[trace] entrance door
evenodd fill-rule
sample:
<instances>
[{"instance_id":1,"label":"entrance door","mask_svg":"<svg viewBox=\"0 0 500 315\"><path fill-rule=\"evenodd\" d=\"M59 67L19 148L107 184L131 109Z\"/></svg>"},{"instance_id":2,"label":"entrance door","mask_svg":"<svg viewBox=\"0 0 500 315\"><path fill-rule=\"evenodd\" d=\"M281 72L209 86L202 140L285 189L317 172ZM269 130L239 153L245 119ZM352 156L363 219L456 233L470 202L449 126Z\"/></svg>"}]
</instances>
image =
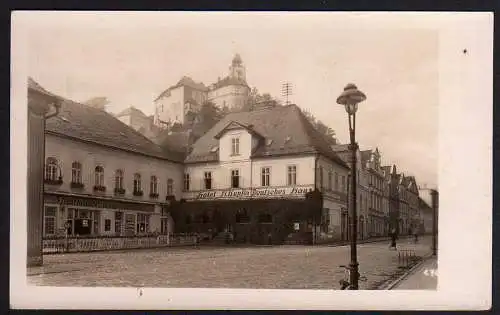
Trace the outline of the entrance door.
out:
<instances>
[{"instance_id":1,"label":"entrance door","mask_svg":"<svg viewBox=\"0 0 500 315\"><path fill-rule=\"evenodd\" d=\"M75 234L78 235L87 235L91 234L91 220L89 219L75 219Z\"/></svg>"}]
</instances>

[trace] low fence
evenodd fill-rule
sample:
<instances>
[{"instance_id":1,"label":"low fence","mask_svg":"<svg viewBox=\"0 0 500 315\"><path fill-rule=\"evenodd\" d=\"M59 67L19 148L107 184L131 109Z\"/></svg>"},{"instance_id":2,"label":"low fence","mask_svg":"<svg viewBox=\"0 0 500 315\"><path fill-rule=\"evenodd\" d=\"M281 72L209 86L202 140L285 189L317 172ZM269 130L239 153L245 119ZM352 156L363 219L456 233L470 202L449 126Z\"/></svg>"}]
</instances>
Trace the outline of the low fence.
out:
<instances>
[{"instance_id":1,"label":"low fence","mask_svg":"<svg viewBox=\"0 0 500 315\"><path fill-rule=\"evenodd\" d=\"M113 236L79 237L65 237L43 238L43 254L58 254L63 253L86 252L112 250L149 248L177 246L188 246L196 244L196 237L192 234L183 234L179 235L158 235L136 236Z\"/></svg>"}]
</instances>

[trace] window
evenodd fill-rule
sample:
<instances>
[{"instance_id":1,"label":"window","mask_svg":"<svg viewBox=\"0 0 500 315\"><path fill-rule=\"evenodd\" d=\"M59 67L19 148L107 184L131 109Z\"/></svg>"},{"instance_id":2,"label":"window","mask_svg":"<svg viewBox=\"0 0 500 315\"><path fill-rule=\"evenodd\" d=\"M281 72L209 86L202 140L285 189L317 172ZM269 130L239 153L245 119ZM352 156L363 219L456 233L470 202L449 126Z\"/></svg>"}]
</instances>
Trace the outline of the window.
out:
<instances>
[{"instance_id":1,"label":"window","mask_svg":"<svg viewBox=\"0 0 500 315\"><path fill-rule=\"evenodd\" d=\"M290 185L296 185L296 173L297 169L295 165L291 165L289 166L288 167L288 172L287 184Z\"/></svg>"},{"instance_id":2,"label":"window","mask_svg":"<svg viewBox=\"0 0 500 315\"><path fill-rule=\"evenodd\" d=\"M173 194L173 181L172 179L168 179L167 182L167 196L172 196Z\"/></svg>"},{"instance_id":3,"label":"window","mask_svg":"<svg viewBox=\"0 0 500 315\"><path fill-rule=\"evenodd\" d=\"M319 182L320 190L323 190L323 167L320 166L319 169Z\"/></svg>"},{"instance_id":4,"label":"window","mask_svg":"<svg viewBox=\"0 0 500 315\"><path fill-rule=\"evenodd\" d=\"M330 224L330 213L328 208L324 208L322 209L321 224L321 231L325 233L327 233L328 232L328 228Z\"/></svg>"},{"instance_id":5,"label":"window","mask_svg":"<svg viewBox=\"0 0 500 315\"><path fill-rule=\"evenodd\" d=\"M345 176L341 176L341 188L342 192L346 192L346 182L345 184L346 179Z\"/></svg>"},{"instance_id":6,"label":"window","mask_svg":"<svg viewBox=\"0 0 500 315\"><path fill-rule=\"evenodd\" d=\"M187 173L185 173L184 176L184 189L185 191L189 191L190 187L190 175Z\"/></svg>"},{"instance_id":7,"label":"window","mask_svg":"<svg viewBox=\"0 0 500 315\"><path fill-rule=\"evenodd\" d=\"M261 170L261 186L269 186L270 184L270 168L268 167L263 167Z\"/></svg>"},{"instance_id":8,"label":"window","mask_svg":"<svg viewBox=\"0 0 500 315\"><path fill-rule=\"evenodd\" d=\"M120 234L121 234L122 230L122 223L123 213L121 212L115 212L115 233Z\"/></svg>"},{"instance_id":9,"label":"window","mask_svg":"<svg viewBox=\"0 0 500 315\"><path fill-rule=\"evenodd\" d=\"M239 170L232 170L231 173L231 187L234 188L239 188L240 185L239 180Z\"/></svg>"},{"instance_id":10,"label":"window","mask_svg":"<svg viewBox=\"0 0 500 315\"><path fill-rule=\"evenodd\" d=\"M123 188L123 171L119 169L115 171L115 189L118 190L122 190Z\"/></svg>"},{"instance_id":11,"label":"window","mask_svg":"<svg viewBox=\"0 0 500 315\"><path fill-rule=\"evenodd\" d=\"M80 163L76 161L72 163L72 183L78 183L78 184L82 183L81 170L82 167Z\"/></svg>"},{"instance_id":12,"label":"window","mask_svg":"<svg viewBox=\"0 0 500 315\"><path fill-rule=\"evenodd\" d=\"M232 138L232 146L231 155L239 155L239 138Z\"/></svg>"},{"instance_id":13,"label":"window","mask_svg":"<svg viewBox=\"0 0 500 315\"><path fill-rule=\"evenodd\" d=\"M260 214L258 217L258 222L261 223L272 223L273 221L272 215L268 214Z\"/></svg>"},{"instance_id":14,"label":"window","mask_svg":"<svg viewBox=\"0 0 500 315\"><path fill-rule=\"evenodd\" d=\"M335 172L335 191L338 191L339 189L339 176L337 172Z\"/></svg>"},{"instance_id":15,"label":"window","mask_svg":"<svg viewBox=\"0 0 500 315\"><path fill-rule=\"evenodd\" d=\"M105 219L105 224L104 231L107 232L111 231L111 220L109 219Z\"/></svg>"},{"instance_id":16,"label":"window","mask_svg":"<svg viewBox=\"0 0 500 315\"><path fill-rule=\"evenodd\" d=\"M101 187L104 186L104 170L102 166L96 166L95 171L95 186Z\"/></svg>"},{"instance_id":17,"label":"window","mask_svg":"<svg viewBox=\"0 0 500 315\"><path fill-rule=\"evenodd\" d=\"M332 173L330 170L328 173L328 177L327 188L330 192L332 189Z\"/></svg>"},{"instance_id":18,"label":"window","mask_svg":"<svg viewBox=\"0 0 500 315\"><path fill-rule=\"evenodd\" d=\"M150 181L150 194L158 194L158 181L156 176L151 176Z\"/></svg>"},{"instance_id":19,"label":"window","mask_svg":"<svg viewBox=\"0 0 500 315\"><path fill-rule=\"evenodd\" d=\"M44 235L51 235L55 234L56 230L56 216L57 208L55 207L45 207L44 224Z\"/></svg>"},{"instance_id":20,"label":"window","mask_svg":"<svg viewBox=\"0 0 500 315\"><path fill-rule=\"evenodd\" d=\"M212 172L204 172L204 181L205 189L208 189L206 190L212 189Z\"/></svg>"},{"instance_id":21,"label":"window","mask_svg":"<svg viewBox=\"0 0 500 315\"><path fill-rule=\"evenodd\" d=\"M149 220L150 216L146 214L139 213L138 215L137 213L137 233L148 233L149 231Z\"/></svg>"},{"instance_id":22,"label":"window","mask_svg":"<svg viewBox=\"0 0 500 315\"><path fill-rule=\"evenodd\" d=\"M246 209L245 208L241 208L243 209L238 210L236 215L235 220L238 223L248 223L250 222L250 218Z\"/></svg>"},{"instance_id":23,"label":"window","mask_svg":"<svg viewBox=\"0 0 500 315\"><path fill-rule=\"evenodd\" d=\"M134 174L134 180L133 184L134 192L140 192L141 190L141 175L139 173L135 173L137 174Z\"/></svg>"},{"instance_id":24,"label":"window","mask_svg":"<svg viewBox=\"0 0 500 315\"><path fill-rule=\"evenodd\" d=\"M55 181L58 179L57 176L57 172L58 168L57 161L55 158L50 157L46 159L45 178L46 180Z\"/></svg>"}]
</instances>

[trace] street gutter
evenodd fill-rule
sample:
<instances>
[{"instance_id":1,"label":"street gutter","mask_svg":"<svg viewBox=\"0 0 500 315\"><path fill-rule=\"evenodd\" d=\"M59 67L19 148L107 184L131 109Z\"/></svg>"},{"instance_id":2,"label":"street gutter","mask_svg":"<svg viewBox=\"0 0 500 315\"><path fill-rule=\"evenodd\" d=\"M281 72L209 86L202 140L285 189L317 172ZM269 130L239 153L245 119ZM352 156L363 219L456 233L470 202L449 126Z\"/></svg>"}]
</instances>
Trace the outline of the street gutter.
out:
<instances>
[{"instance_id":1,"label":"street gutter","mask_svg":"<svg viewBox=\"0 0 500 315\"><path fill-rule=\"evenodd\" d=\"M420 267L426 262L430 259L432 258L432 253L428 253L427 255L423 256L421 260L405 272L395 280L390 280L390 279L378 287L378 290L391 290L393 289L399 284L406 279L411 275Z\"/></svg>"}]
</instances>

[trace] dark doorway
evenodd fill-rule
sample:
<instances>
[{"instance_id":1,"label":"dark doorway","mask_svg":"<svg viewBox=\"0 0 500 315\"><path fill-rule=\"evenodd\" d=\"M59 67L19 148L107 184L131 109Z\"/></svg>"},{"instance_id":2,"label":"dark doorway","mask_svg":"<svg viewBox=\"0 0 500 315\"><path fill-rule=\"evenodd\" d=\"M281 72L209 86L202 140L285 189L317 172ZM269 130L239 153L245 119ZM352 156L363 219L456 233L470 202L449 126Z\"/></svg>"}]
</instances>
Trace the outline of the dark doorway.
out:
<instances>
[{"instance_id":1,"label":"dark doorway","mask_svg":"<svg viewBox=\"0 0 500 315\"><path fill-rule=\"evenodd\" d=\"M75 234L78 235L90 235L91 233L91 220L87 219L75 219Z\"/></svg>"}]
</instances>

